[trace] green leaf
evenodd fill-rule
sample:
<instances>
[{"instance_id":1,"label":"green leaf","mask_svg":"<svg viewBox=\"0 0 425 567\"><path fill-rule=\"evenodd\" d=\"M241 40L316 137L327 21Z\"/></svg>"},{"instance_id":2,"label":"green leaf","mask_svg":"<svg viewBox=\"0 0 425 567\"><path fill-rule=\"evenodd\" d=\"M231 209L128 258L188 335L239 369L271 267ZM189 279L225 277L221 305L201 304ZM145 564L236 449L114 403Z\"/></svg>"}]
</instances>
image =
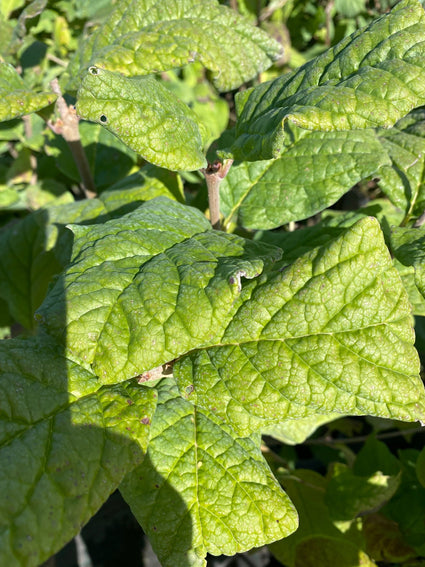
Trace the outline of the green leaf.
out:
<instances>
[{"instance_id":1,"label":"green leaf","mask_svg":"<svg viewBox=\"0 0 425 567\"><path fill-rule=\"evenodd\" d=\"M379 186L391 200L397 206L410 216L419 216L425 208L424 171L425 135L425 109L419 107L397 122L393 128L387 130L383 129L377 130L377 136L381 143L384 150L386 150L391 159L391 165L385 165L379 169Z\"/></svg>"},{"instance_id":2,"label":"green leaf","mask_svg":"<svg viewBox=\"0 0 425 567\"><path fill-rule=\"evenodd\" d=\"M10 65L0 60L0 121L4 121L9 120L35 112L53 103L57 98L56 94L43 92L37 93L28 88L12 65Z\"/></svg>"},{"instance_id":3,"label":"green leaf","mask_svg":"<svg viewBox=\"0 0 425 567\"><path fill-rule=\"evenodd\" d=\"M195 350L176 362L174 369L182 394L195 404L209 409L228 422L242 435L258 427L288 419L296 419L319 413L367 414L406 420L424 420L425 401L423 384L418 377L418 357L413 345L414 339L410 305L397 272L393 266L377 221L366 217L336 239L307 253L292 264L264 275L244 285L241 305L222 335L216 336L216 345Z\"/></svg>"},{"instance_id":4,"label":"green leaf","mask_svg":"<svg viewBox=\"0 0 425 567\"><path fill-rule=\"evenodd\" d=\"M248 438L240 438L210 412L197 409L179 396L176 387L164 381L159 386L159 396L147 455L143 464L127 476L120 489L136 517L147 534L163 567L188 566L203 566L206 553L232 555L285 537L297 528L297 514L289 499L279 486L263 458L257 444Z\"/></svg>"},{"instance_id":5,"label":"green leaf","mask_svg":"<svg viewBox=\"0 0 425 567\"><path fill-rule=\"evenodd\" d=\"M238 105L240 115L236 126L237 138L231 150L235 158L255 161L277 157L286 143L285 123L289 122L309 130L345 130L392 126L395 122L414 108L425 103L424 59L425 49L425 15L419 0L401 0L390 13L374 21L365 29L359 30L318 57L291 73L283 75L273 81L259 85L247 93L243 93Z\"/></svg>"},{"instance_id":6,"label":"green leaf","mask_svg":"<svg viewBox=\"0 0 425 567\"><path fill-rule=\"evenodd\" d=\"M305 219L321 211L334 203L356 183L376 172L381 165L391 163L372 129L350 132L310 132L292 127L291 131L296 141L284 151L278 159L265 161L243 162L232 167L220 186L221 209L226 218L225 224L237 220L238 224L247 228L268 229L277 227L292 221Z\"/></svg>"},{"instance_id":7,"label":"green leaf","mask_svg":"<svg viewBox=\"0 0 425 567\"><path fill-rule=\"evenodd\" d=\"M59 280L38 313L52 334L65 339L71 350L93 366L103 382L108 383L129 378L161 365L200 345L210 343L217 332L229 323L240 298L240 279L257 277L268 264L280 257L281 251L277 248L245 240L237 236L214 231L205 217L199 212L164 198L159 198L148 202L130 214L101 225L73 227L76 237L73 253L74 261ZM62 318L65 312L67 316L66 326Z\"/></svg>"},{"instance_id":8,"label":"green leaf","mask_svg":"<svg viewBox=\"0 0 425 567\"><path fill-rule=\"evenodd\" d=\"M356 476L368 476L373 475L376 471L380 471L386 475L393 476L393 477L398 475L401 469L399 460L393 455L386 444L378 440L372 435L370 435L358 453L353 466L353 471Z\"/></svg>"},{"instance_id":9,"label":"green leaf","mask_svg":"<svg viewBox=\"0 0 425 567\"><path fill-rule=\"evenodd\" d=\"M256 238L264 242L278 246L285 252L285 257L287 262L297 259L301 255L320 244L324 244L341 234L345 228L351 226L364 216L369 215L375 216L379 220L382 229L385 233L385 237L388 242L391 238L390 227L401 223L405 215L389 201L381 199L374 199L368 206L362 207L356 211L345 212L332 210L328 210L323 212L321 221L313 226L290 232L280 231L265 231L261 233L257 233ZM415 282L415 270L413 266L404 265L394 257L393 262L401 278L409 299L414 315L425 315L425 299L421 294Z\"/></svg>"},{"instance_id":10,"label":"green leaf","mask_svg":"<svg viewBox=\"0 0 425 567\"><path fill-rule=\"evenodd\" d=\"M324 500L325 491L327 483L325 479L313 471L297 470L295 475L288 476L280 475L279 479L295 505L300 517L300 525L297 531L289 537L269 546L271 551L276 558L289 567L307 566L326 567L332 566L345 567L376 567L374 562L365 554L365 543L360 532L360 527L355 524L345 533L338 529L331 517L329 509Z\"/></svg>"},{"instance_id":11,"label":"green leaf","mask_svg":"<svg viewBox=\"0 0 425 567\"><path fill-rule=\"evenodd\" d=\"M124 178L112 185L105 191L103 191L100 197L108 209L118 209L118 206L132 205L138 201L139 203L153 199L157 197L162 196L181 202L185 200L182 181L179 175L168 170L160 168L150 164L146 164L136 172Z\"/></svg>"},{"instance_id":12,"label":"green leaf","mask_svg":"<svg viewBox=\"0 0 425 567\"><path fill-rule=\"evenodd\" d=\"M332 519L339 522L350 521L360 514L374 510L389 501L396 491L400 483L400 474L392 476L383 474L381 471L365 476L356 475L352 470L342 463L336 463L333 470L333 475L327 486L325 501L329 508Z\"/></svg>"},{"instance_id":13,"label":"green leaf","mask_svg":"<svg viewBox=\"0 0 425 567\"><path fill-rule=\"evenodd\" d=\"M154 164L173 170L195 170L205 166L206 161L202 151L202 142L196 118L192 111L152 76L128 78L122 75L91 66L84 78L77 95L77 113L83 118L103 125L132 149Z\"/></svg>"},{"instance_id":14,"label":"green leaf","mask_svg":"<svg viewBox=\"0 0 425 567\"><path fill-rule=\"evenodd\" d=\"M85 68L90 64L131 76L160 72L183 66L188 63L198 61L212 73L215 86L222 91L233 90L269 67L280 54L282 48L274 39L229 8L222 6L215 0L179 0L165 4L160 0L121 0L115 10L82 51L80 59L80 69Z\"/></svg>"},{"instance_id":15,"label":"green leaf","mask_svg":"<svg viewBox=\"0 0 425 567\"><path fill-rule=\"evenodd\" d=\"M153 389L130 383L101 388L96 377L80 364L65 356L57 346L40 339L0 341L0 546L0 564L10 567L37 567L79 532L82 527L120 483L125 475L142 461L147 447L150 425L156 402L156 394Z\"/></svg>"},{"instance_id":16,"label":"green leaf","mask_svg":"<svg viewBox=\"0 0 425 567\"><path fill-rule=\"evenodd\" d=\"M377 220L366 217L333 240L305 254L290 266L272 265L279 256L279 250L212 230L199 212L160 198L149 202L125 217L90 227L75 227L74 261L49 294L38 314L51 333L65 341L69 349L93 367L104 383L130 378L179 358L173 366L183 396L227 421L241 435L249 435L252 431L286 419L298 419L320 413L367 414L407 420L425 420L424 388L418 376L419 368L408 298L386 248Z\"/></svg>"}]
</instances>

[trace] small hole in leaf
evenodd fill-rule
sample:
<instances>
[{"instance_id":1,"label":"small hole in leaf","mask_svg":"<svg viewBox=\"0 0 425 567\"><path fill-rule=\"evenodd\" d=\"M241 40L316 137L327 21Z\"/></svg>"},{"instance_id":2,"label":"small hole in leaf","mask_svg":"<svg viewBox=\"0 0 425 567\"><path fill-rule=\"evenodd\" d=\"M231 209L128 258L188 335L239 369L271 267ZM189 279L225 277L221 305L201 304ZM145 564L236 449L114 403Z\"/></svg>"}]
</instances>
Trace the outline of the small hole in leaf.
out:
<instances>
[{"instance_id":1,"label":"small hole in leaf","mask_svg":"<svg viewBox=\"0 0 425 567\"><path fill-rule=\"evenodd\" d=\"M90 74L94 75L98 75L99 73L99 69L97 67L93 66L90 66L88 70Z\"/></svg>"},{"instance_id":2,"label":"small hole in leaf","mask_svg":"<svg viewBox=\"0 0 425 567\"><path fill-rule=\"evenodd\" d=\"M100 121L102 124L106 124L108 120L106 116L107 115L102 114L100 117Z\"/></svg>"}]
</instances>

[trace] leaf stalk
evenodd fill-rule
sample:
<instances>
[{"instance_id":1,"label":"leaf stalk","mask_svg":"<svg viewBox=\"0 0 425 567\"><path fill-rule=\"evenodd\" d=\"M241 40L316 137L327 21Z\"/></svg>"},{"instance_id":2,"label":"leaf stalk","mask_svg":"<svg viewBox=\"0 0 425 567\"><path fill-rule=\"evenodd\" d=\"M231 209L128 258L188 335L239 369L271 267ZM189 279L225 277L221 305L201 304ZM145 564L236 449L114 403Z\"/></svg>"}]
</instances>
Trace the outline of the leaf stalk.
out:
<instances>
[{"instance_id":1,"label":"leaf stalk","mask_svg":"<svg viewBox=\"0 0 425 567\"><path fill-rule=\"evenodd\" d=\"M50 84L53 92L58 95L56 104L60 117L60 123L52 124L48 123L49 127L57 134L61 134L68 144L81 177L84 197L89 198L94 198L97 194L95 185L84 149L81 142L78 125L79 121L75 110L72 106L68 106L63 96L57 79L53 79Z\"/></svg>"}]
</instances>

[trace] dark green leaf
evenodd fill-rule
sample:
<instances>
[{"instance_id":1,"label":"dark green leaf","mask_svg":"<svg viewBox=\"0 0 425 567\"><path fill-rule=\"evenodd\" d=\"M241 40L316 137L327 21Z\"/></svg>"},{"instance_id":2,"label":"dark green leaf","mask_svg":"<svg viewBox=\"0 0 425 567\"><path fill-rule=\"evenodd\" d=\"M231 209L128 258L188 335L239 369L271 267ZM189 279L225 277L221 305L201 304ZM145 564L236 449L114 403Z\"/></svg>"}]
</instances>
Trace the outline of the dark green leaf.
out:
<instances>
[{"instance_id":1,"label":"dark green leaf","mask_svg":"<svg viewBox=\"0 0 425 567\"><path fill-rule=\"evenodd\" d=\"M383 474L381 471L365 476L356 475L351 469L341 463L338 463L334 466L333 475L327 486L325 500L330 510L330 515L334 521L350 521L362 513L369 512L380 507L391 499L395 493L400 483L400 474L392 476Z\"/></svg>"},{"instance_id":2,"label":"dark green leaf","mask_svg":"<svg viewBox=\"0 0 425 567\"><path fill-rule=\"evenodd\" d=\"M150 425L156 402L156 393L150 388L131 383L101 388L98 379L81 365L66 356L55 346L38 339L24 340L0 341L0 558L0 564L10 567L37 567L79 532L82 526L118 486L125 475L142 461L147 447Z\"/></svg>"},{"instance_id":3,"label":"dark green leaf","mask_svg":"<svg viewBox=\"0 0 425 567\"><path fill-rule=\"evenodd\" d=\"M93 178L96 188L100 190L120 180L129 173L136 161L137 155L113 135L100 125L82 121L79 126L81 140ZM46 146L46 153L55 157L55 162L59 170L72 180L81 183L81 177L76 163L69 147L63 137L55 136Z\"/></svg>"},{"instance_id":4,"label":"dark green leaf","mask_svg":"<svg viewBox=\"0 0 425 567\"><path fill-rule=\"evenodd\" d=\"M401 484L396 494L385 506L382 511L389 519L398 524L404 539L405 543L409 545L415 549L418 555L424 556L425 552L425 526L423 519L425 516L425 489L418 480L416 464L419 456L419 451L408 449L399 452L399 456L402 464L403 474Z\"/></svg>"},{"instance_id":5,"label":"dark green leaf","mask_svg":"<svg viewBox=\"0 0 425 567\"><path fill-rule=\"evenodd\" d=\"M300 516L300 527L294 534L270 546L272 553L285 565L292 567L310 566L323 567L337 566L342 567L352 567L360 565L367 567L376 567L365 553L365 543L354 524L350 530L344 532L340 530L330 516L330 511L324 501L324 497L327 483L323 477L313 471L299 470L295 474L288 477L281 475L279 479L293 501Z\"/></svg>"}]
</instances>

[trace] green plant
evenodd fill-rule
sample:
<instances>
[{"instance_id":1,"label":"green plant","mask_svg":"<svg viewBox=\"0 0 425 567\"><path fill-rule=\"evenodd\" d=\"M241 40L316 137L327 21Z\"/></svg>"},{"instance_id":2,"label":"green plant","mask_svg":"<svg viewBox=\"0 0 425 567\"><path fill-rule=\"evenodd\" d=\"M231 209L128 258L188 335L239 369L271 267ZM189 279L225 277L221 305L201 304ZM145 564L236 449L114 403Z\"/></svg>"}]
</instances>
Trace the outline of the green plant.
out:
<instances>
[{"instance_id":1,"label":"green plant","mask_svg":"<svg viewBox=\"0 0 425 567\"><path fill-rule=\"evenodd\" d=\"M374 534L393 522L403 532L403 509L416 504L418 517L425 509L425 452L393 457L374 439L356 456L334 466L328 480L310 471L288 475L270 463L295 505L284 492L261 452L262 432L290 443L301 443L320 425L342 416L373 416L403 421L425 421L425 396L411 315L425 316L424 194L425 13L417 0L402 0L392 10L298 69L237 93L235 126L225 131L229 109L218 93L236 89L272 65L280 54L280 44L217 0L121 1L114 7L104 2L105 19L91 26L66 70L59 57L69 57L61 32L78 41L84 3L61 1L49 15L46 1L35 0L13 20L22 2L3 12L4 60L0 62L1 174L0 294L3 337L19 324L22 335L0 342L0 564L35 567L73 537L117 487L127 500L164 566L204 566L206 553L230 555L276 541L272 551L289 566L303 564L373 565L384 555ZM386 199L376 199L366 208L344 213L325 211L354 186L375 176ZM407 525L404 532L406 549L397 562L423 556L423 526L413 533ZM42 59L22 66L28 48L40 45L47 46ZM76 114L90 122L80 123L62 95L76 95ZM315 515L311 531L297 521L308 516L310 503ZM208 191L210 224L202 209ZM324 549L323 564L311 551ZM312 227L302 222L321 213ZM20 61L24 77L10 64ZM382 515L370 513L385 504Z\"/></svg>"}]
</instances>

